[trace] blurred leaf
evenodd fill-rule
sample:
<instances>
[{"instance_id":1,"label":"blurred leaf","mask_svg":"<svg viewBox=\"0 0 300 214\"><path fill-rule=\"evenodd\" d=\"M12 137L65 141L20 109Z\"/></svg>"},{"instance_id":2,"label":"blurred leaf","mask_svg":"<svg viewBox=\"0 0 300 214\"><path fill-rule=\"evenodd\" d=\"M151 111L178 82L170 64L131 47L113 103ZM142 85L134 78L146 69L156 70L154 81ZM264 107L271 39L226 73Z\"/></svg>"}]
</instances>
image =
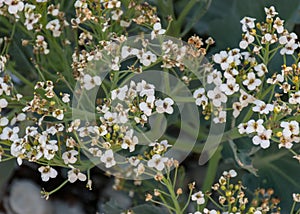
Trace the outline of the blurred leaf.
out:
<instances>
[{"instance_id":1,"label":"blurred leaf","mask_svg":"<svg viewBox=\"0 0 300 214\"><path fill-rule=\"evenodd\" d=\"M163 208L158 207L153 205L147 204L142 204L135 207L129 209L135 212L134 213L153 214L167 213L165 212L167 211ZM123 212L125 210L118 206L118 202L114 201L115 200L111 200L105 204L103 208L104 213L111 214L119 214Z\"/></svg>"},{"instance_id":2,"label":"blurred leaf","mask_svg":"<svg viewBox=\"0 0 300 214\"><path fill-rule=\"evenodd\" d=\"M163 208L158 207L153 205L145 204L141 205L140 205L133 208L132 209L134 212L135 213L152 214L156 214L167 213L167 211Z\"/></svg>"},{"instance_id":3,"label":"blurred leaf","mask_svg":"<svg viewBox=\"0 0 300 214\"><path fill-rule=\"evenodd\" d=\"M108 202L104 204L103 209L104 213L115 214L120 214L122 212L122 208L119 207L117 202L115 200L112 200L108 201Z\"/></svg>"},{"instance_id":4,"label":"blurred leaf","mask_svg":"<svg viewBox=\"0 0 300 214\"><path fill-rule=\"evenodd\" d=\"M167 26L169 21L169 17L172 17L173 21L172 21L167 34L171 36L178 37L182 37L189 32L192 28L207 11L210 5L212 0L192 0L188 1L184 0L150 0L149 3L155 5L158 9L159 15L161 18L163 25Z\"/></svg>"},{"instance_id":5,"label":"blurred leaf","mask_svg":"<svg viewBox=\"0 0 300 214\"><path fill-rule=\"evenodd\" d=\"M275 191L275 195L281 200L280 207L282 207L283 214L287 212L290 208L292 204L292 193L300 192L300 184L299 180L300 176L299 163L287 149L278 149L278 145L273 145L272 147L266 150L261 150L254 155L253 163L254 167L258 169L258 177L253 177L255 176L249 174L244 176L244 185L251 189L252 191L259 187L269 188L273 188ZM300 147L300 145L296 145L293 149L297 151Z\"/></svg>"},{"instance_id":6,"label":"blurred leaf","mask_svg":"<svg viewBox=\"0 0 300 214\"><path fill-rule=\"evenodd\" d=\"M1 167L0 176L0 188L2 189L6 187L7 186L3 186L8 183L7 182L11 175L14 170L15 165L16 161L15 160L12 160L8 161L0 163L0 169ZM0 191L0 198L2 197L3 191Z\"/></svg>"},{"instance_id":7,"label":"blurred leaf","mask_svg":"<svg viewBox=\"0 0 300 214\"><path fill-rule=\"evenodd\" d=\"M182 23L181 36L182 37L186 35L201 18L205 15L209 8L211 4L212 0L198 0L194 1L196 2L188 13L184 18L185 21ZM177 12L179 16L180 16L183 9L184 8L187 6L187 1L183 0L179 0L181 1L177 1L175 5L175 9Z\"/></svg>"}]
</instances>

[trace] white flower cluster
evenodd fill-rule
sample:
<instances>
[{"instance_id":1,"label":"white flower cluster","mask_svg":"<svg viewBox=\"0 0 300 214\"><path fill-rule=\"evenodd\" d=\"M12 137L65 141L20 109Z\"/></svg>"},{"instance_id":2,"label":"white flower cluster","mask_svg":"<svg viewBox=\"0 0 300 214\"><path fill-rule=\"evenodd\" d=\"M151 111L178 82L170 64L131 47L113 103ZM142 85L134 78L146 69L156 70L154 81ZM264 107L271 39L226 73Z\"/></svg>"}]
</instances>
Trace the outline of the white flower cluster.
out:
<instances>
[{"instance_id":1,"label":"white flower cluster","mask_svg":"<svg viewBox=\"0 0 300 214\"><path fill-rule=\"evenodd\" d=\"M215 69L207 73L206 82L215 88L207 90L203 87L195 90L193 95L196 105L201 106L205 112L213 111L214 115L218 115L212 120L217 123L226 122L226 114L228 110L223 108L228 101L232 101L230 110L232 110L233 117L238 121L240 113L248 111L248 117L238 126L238 130L240 134L247 134L251 136L254 145L258 145L264 149L268 148L272 141L278 142L279 147L291 148L294 142L299 143L299 123L294 119L282 119L294 114L297 119L298 109L296 106L300 103L299 78L300 63L289 66L283 65L280 74L275 73L270 77L268 77L269 71L267 64L277 51L279 51L285 60L286 55L293 55L298 46L296 33L290 33L284 28L283 21L278 16L273 6L269 8L265 8L266 18L266 23L255 23L256 19L250 17L246 17L241 20L243 35L242 41L240 43L240 49L237 48L215 54L212 58L214 62L222 71ZM274 93L273 97L268 97L270 91L265 92L266 88L281 91L284 93ZM272 43L274 50L266 50ZM288 98L281 99L282 94L286 94ZM258 29L262 35L257 36L257 29ZM259 118L256 120L251 118L251 115ZM241 51L241 49L247 49L247 51ZM265 51L273 51L269 54Z\"/></svg>"}]
</instances>

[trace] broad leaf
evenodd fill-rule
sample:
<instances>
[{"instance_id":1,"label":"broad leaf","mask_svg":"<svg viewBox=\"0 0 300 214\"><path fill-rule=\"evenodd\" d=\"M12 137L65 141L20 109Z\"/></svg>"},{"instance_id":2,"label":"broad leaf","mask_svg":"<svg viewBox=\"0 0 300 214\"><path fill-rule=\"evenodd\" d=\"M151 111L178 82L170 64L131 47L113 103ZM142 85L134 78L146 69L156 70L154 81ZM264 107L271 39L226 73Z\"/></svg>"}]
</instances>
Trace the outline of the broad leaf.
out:
<instances>
[{"instance_id":1,"label":"broad leaf","mask_svg":"<svg viewBox=\"0 0 300 214\"><path fill-rule=\"evenodd\" d=\"M300 172L299 168L300 166L299 161L293 158L293 154L289 150L285 149L278 149L278 145L273 145L272 147L266 150L261 150L254 155L253 164L257 170L258 177L249 174L244 176L244 185L253 190L259 187L268 188L272 188L275 190L275 194L281 201L280 205L283 209L283 213L286 213L290 208L292 204L292 193L296 193L300 192ZM296 145L294 149L295 151L299 151L300 146Z\"/></svg>"}]
</instances>

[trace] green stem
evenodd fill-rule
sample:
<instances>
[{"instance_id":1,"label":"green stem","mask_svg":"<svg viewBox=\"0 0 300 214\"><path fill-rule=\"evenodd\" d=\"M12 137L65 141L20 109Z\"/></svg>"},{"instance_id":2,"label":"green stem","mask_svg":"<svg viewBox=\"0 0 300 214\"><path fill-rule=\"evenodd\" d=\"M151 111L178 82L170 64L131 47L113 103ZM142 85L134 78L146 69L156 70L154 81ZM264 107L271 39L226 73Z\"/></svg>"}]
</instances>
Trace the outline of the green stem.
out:
<instances>
[{"instance_id":1,"label":"green stem","mask_svg":"<svg viewBox=\"0 0 300 214\"><path fill-rule=\"evenodd\" d=\"M215 200L208 195L207 196L213 204L221 210L224 211L224 208L219 205Z\"/></svg>"},{"instance_id":2,"label":"green stem","mask_svg":"<svg viewBox=\"0 0 300 214\"><path fill-rule=\"evenodd\" d=\"M60 189L68 183L68 180L65 180L62 184L47 194L50 195L54 193Z\"/></svg>"},{"instance_id":3,"label":"green stem","mask_svg":"<svg viewBox=\"0 0 300 214\"><path fill-rule=\"evenodd\" d=\"M215 153L209 161L207 171L206 169L206 174L205 179L203 184L202 189L204 192L209 191L214 182L216 175L219 163L220 160L222 156L221 152L222 150L222 146L219 146ZM207 201L205 201L205 202L201 207L200 209L204 209L206 207L207 203Z\"/></svg>"},{"instance_id":4,"label":"green stem","mask_svg":"<svg viewBox=\"0 0 300 214\"><path fill-rule=\"evenodd\" d=\"M175 193L174 190L171 180L164 177L162 181L163 181L163 182L166 186L169 192L173 203L176 211L176 214L181 214L183 213L181 209Z\"/></svg>"},{"instance_id":5,"label":"green stem","mask_svg":"<svg viewBox=\"0 0 300 214\"><path fill-rule=\"evenodd\" d=\"M290 213L291 214L295 213L294 212L295 207L296 203L294 200Z\"/></svg>"},{"instance_id":6,"label":"green stem","mask_svg":"<svg viewBox=\"0 0 300 214\"><path fill-rule=\"evenodd\" d=\"M195 4L199 2L199 0L190 0L187 4L183 10L180 14L176 22L178 23L176 23L177 25L175 26L180 27L181 27L183 23L183 22L190 11L195 5Z\"/></svg>"},{"instance_id":7,"label":"green stem","mask_svg":"<svg viewBox=\"0 0 300 214\"><path fill-rule=\"evenodd\" d=\"M172 207L171 207L164 203L154 200L149 200L152 202L160 205L165 207L170 211L168 212L173 213L169 210L172 210L176 212L176 210Z\"/></svg>"}]
</instances>

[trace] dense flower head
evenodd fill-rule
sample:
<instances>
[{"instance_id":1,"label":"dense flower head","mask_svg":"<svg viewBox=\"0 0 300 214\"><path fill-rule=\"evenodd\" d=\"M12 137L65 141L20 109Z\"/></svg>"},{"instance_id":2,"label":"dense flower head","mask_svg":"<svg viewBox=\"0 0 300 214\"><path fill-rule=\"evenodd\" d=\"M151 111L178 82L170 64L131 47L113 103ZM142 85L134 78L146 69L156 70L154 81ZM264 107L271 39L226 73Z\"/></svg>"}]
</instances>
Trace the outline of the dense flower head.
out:
<instances>
[{"instance_id":1,"label":"dense flower head","mask_svg":"<svg viewBox=\"0 0 300 214\"><path fill-rule=\"evenodd\" d=\"M193 213L265 213L277 208L278 200L271 198L272 190L260 190L254 194L258 198L248 207L249 202L241 181L233 184L234 179L239 179L236 169L225 170L210 190L195 190L195 182L187 186L191 194L181 197L186 191L174 177L174 184L170 178L181 170L178 161L169 156L173 151L184 149L176 145L173 137L179 132L178 127L182 125L184 134L190 135L194 128L177 117L182 107L177 101L192 103L207 120L211 119L212 123L200 126L200 134L210 133L206 128L223 127L228 131L221 140L230 142L230 147L233 151L235 163L241 168L253 172L252 165L245 165L239 158L239 146L235 145L238 138L250 138L250 140L241 140L245 147L251 146L251 156L259 151L264 152L272 148L290 151L295 159L300 162L297 145L300 141L299 121L300 109L300 70L298 37L295 32L289 32L274 6L264 8L266 19L261 21L253 17L245 17L240 20L242 32L237 48L220 50L205 60L205 55L215 42L212 38L205 39L193 34L186 43L163 36L170 35L180 21L174 20L175 16L164 17L157 14L157 9L166 3L161 2L157 8L146 2L134 1L104 0L91 2L83 0L77 0L68 6L74 11L65 11L66 4L43 0L29 2L18 0L0 0L0 20L9 24L0 43L0 162L15 158L19 166L27 161L37 164L42 181L47 182L61 174L65 181L58 189L65 184L78 181L87 182L87 187L91 189L90 169L97 165L108 175L117 175L114 189L123 189L121 177L135 179L134 185L140 185L143 176L149 176L168 188L154 190L154 196L146 193L146 201L157 202L155 196L166 203L172 200L171 212L183 206L192 210L188 203L195 203L197 210ZM169 94L162 92L151 79L131 77L157 69L162 70L164 75L170 74L189 90L190 97L180 97L183 88L171 89L167 77L162 86ZM130 44L128 35L138 31L144 32ZM275 57L282 58L282 66L274 68L271 64ZM199 135L196 139L195 154L204 138ZM159 118L166 119L167 132L162 135L160 126L166 125ZM200 208L209 201L213 201L214 209ZM22 55L15 55L16 44L22 45ZM299 194L293 193L294 202L300 202ZM19 61L24 60L24 72L20 68ZM43 191L47 199L52 193ZM192 114L192 118L200 123L199 118ZM89 105L93 107L92 111L84 108ZM171 200L163 200L167 195ZM188 199L186 206L183 199ZM154 129L155 134L149 134Z\"/></svg>"}]
</instances>

